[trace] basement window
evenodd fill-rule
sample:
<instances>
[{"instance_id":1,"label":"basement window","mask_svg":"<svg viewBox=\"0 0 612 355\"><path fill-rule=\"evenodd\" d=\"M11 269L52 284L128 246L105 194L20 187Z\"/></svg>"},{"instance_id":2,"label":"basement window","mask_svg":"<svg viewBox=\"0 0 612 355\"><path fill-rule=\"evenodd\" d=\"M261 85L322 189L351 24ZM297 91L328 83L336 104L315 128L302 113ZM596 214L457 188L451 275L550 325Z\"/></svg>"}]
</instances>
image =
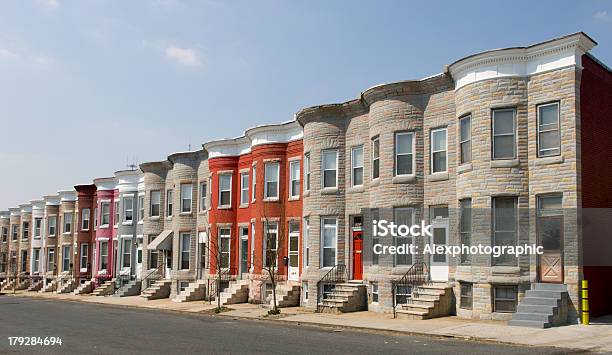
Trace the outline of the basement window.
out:
<instances>
[{"instance_id":1,"label":"basement window","mask_svg":"<svg viewBox=\"0 0 612 355\"><path fill-rule=\"evenodd\" d=\"M495 286L493 289L493 311L501 313L511 313L516 312L517 302L517 298L518 290L517 286Z\"/></svg>"},{"instance_id":2,"label":"basement window","mask_svg":"<svg viewBox=\"0 0 612 355\"><path fill-rule=\"evenodd\" d=\"M460 283L460 308L467 309L472 309L473 307L473 285L470 283L462 283L464 282Z\"/></svg>"},{"instance_id":3,"label":"basement window","mask_svg":"<svg viewBox=\"0 0 612 355\"><path fill-rule=\"evenodd\" d=\"M371 291L372 299L372 303L377 304L378 304L379 300L379 291L378 282L372 282L371 285Z\"/></svg>"}]
</instances>

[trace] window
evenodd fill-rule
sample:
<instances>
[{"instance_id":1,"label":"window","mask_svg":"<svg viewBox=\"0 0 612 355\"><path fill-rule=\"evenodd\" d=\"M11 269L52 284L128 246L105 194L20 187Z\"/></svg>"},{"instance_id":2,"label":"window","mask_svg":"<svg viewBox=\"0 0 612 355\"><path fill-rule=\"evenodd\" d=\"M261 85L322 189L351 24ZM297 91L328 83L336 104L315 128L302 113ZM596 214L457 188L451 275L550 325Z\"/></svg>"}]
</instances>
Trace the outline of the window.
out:
<instances>
[{"instance_id":1,"label":"window","mask_svg":"<svg viewBox=\"0 0 612 355\"><path fill-rule=\"evenodd\" d=\"M108 242L104 241L105 242L100 242L100 270L107 270L108 266Z\"/></svg>"},{"instance_id":2,"label":"window","mask_svg":"<svg viewBox=\"0 0 612 355\"><path fill-rule=\"evenodd\" d=\"M431 131L431 173L446 172L447 170L447 128L439 128Z\"/></svg>"},{"instance_id":3,"label":"window","mask_svg":"<svg viewBox=\"0 0 612 355\"><path fill-rule=\"evenodd\" d=\"M85 231L89 230L90 220L90 209L89 209L86 208L81 210L81 230Z\"/></svg>"},{"instance_id":4,"label":"window","mask_svg":"<svg viewBox=\"0 0 612 355\"><path fill-rule=\"evenodd\" d=\"M472 213L471 208L471 199L464 199L459 201L460 207L460 215L459 224L460 240L461 244L467 246L467 247L471 246ZM469 253L461 254L461 263L469 263L471 257Z\"/></svg>"},{"instance_id":5,"label":"window","mask_svg":"<svg viewBox=\"0 0 612 355\"><path fill-rule=\"evenodd\" d=\"M517 213L516 209L517 201L516 197L495 197L493 201L493 246L509 246L516 245L517 235ZM493 265L515 265L518 259L513 255L505 253L496 258L493 256Z\"/></svg>"},{"instance_id":6,"label":"window","mask_svg":"<svg viewBox=\"0 0 612 355\"><path fill-rule=\"evenodd\" d=\"M123 200L124 207L123 212L124 210L124 222L130 222L130 224L133 220L133 212L134 208L133 203L134 200L132 196L128 196L130 197L125 197Z\"/></svg>"},{"instance_id":7,"label":"window","mask_svg":"<svg viewBox=\"0 0 612 355\"><path fill-rule=\"evenodd\" d=\"M89 246L87 243L83 243L80 247L80 263L79 261L81 271L87 271L88 267L89 267L88 263L90 262L88 261L89 255Z\"/></svg>"},{"instance_id":8,"label":"window","mask_svg":"<svg viewBox=\"0 0 612 355\"><path fill-rule=\"evenodd\" d=\"M304 177L305 185L304 189L305 191L309 191L310 190L310 186L311 166L310 153L306 153L304 156Z\"/></svg>"},{"instance_id":9,"label":"window","mask_svg":"<svg viewBox=\"0 0 612 355\"><path fill-rule=\"evenodd\" d=\"M241 187L240 204L243 205L248 205L249 193L249 176L248 172L244 172L240 174L241 182Z\"/></svg>"},{"instance_id":10,"label":"window","mask_svg":"<svg viewBox=\"0 0 612 355\"><path fill-rule=\"evenodd\" d=\"M295 160L290 162L290 193L290 198L299 198L300 194L300 160Z\"/></svg>"},{"instance_id":11,"label":"window","mask_svg":"<svg viewBox=\"0 0 612 355\"><path fill-rule=\"evenodd\" d=\"M264 198L269 199L278 199L279 195L279 171L280 163L266 163L265 165L264 180L265 178L264 191Z\"/></svg>"},{"instance_id":12,"label":"window","mask_svg":"<svg viewBox=\"0 0 612 355\"><path fill-rule=\"evenodd\" d=\"M18 239L18 225L14 224L12 225L11 226L12 230L11 232L12 236L12 240L15 241Z\"/></svg>"},{"instance_id":13,"label":"window","mask_svg":"<svg viewBox=\"0 0 612 355\"><path fill-rule=\"evenodd\" d=\"M64 228L63 232L66 234L71 233L72 229L72 227L73 213L69 212L65 213L64 214Z\"/></svg>"},{"instance_id":14,"label":"window","mask_svg":"<svg viewBox=\"0 0 612 355\"><path fill-rule=\"evenodd\" d=\"M35 218L34 221L34 236L35 238L39 238L41 237L42 223L42 218Z\"/></svg>"},{"instance_id":15,"label":"window","mask_svg":"<svg viewBox=\"0 0 612 355\"><path fill-rule=\"evenodd\" d=\"M115 227L118 226L120 220L120 216L119 201L115 201L114 204L114 225Z\"/></svg>"},{"instance_id":16,"label":"window","mask_svg":"<svg viewBox=\"0 0 612 355\"><path fill-rule=\"evenodd\" d=\"M138 265L142 265L143 255L142 243L143 245L142 237L138 237L140 238L137 238L137 247L136 254L137 260L136 260Z\"/></svg>"},{"instance_id":17,"label":"window","mask_svg":"<svg viewBox=\"0 0 612 355\"><path fill-rule=\"evenodd\" d=\"M94 208L94 228L97 228L98 226L98 208L96 208L98 207Z\"/></svg>"},{"instance_id":18,"label":"window","mask_svg":"<svg viewBox=\"0 0 612 355\"><path fill-rule=\"evenodd\" d=\"M321 234L323 238L322 244L323 248L323 252L322 267L331 267L335 266L336 262L337 231L337 218L322 218L322 230Z\"/></svg>"},{"instance_id":19,"label":"window","mask_svg":"<svg viewBox=\"0 0 612 355\"><path fill-rule=\"evenodd\" d=\"M229 268L230 262L230 228L219 228L220 260L220 268Z\"/></svg>"},{"instance_id":20,"label":"window","mask_svg":"<svg viewBox=\"0 0 612 355\"><path fill-rule=\"evenodd\" d=\"M372 209L371 212L371 216L370 223L372 223L375 221L379 220L379 210L377 209ZM379 254L373 253L372 254L372 265L378 265L379 263ZM372 248L380 242L378 235L373 235L372 238Z\"/></svg>"},{"instance_id":21,"label":"window","mask_svg":"<svg viewBox=\"0 0 612 355\"><path fill-rule=\"evenodd\" d=\"M55 216L50 216L48 219L49 226L48 227L48 232L50 236L54 236L56 235L56 231L57 217Z\"/></svg>"},{"instance_id":22,"label":"window","mask_svg":"<svg viewBox=\"0 0 612 355\"><path fill-rule=\"evenodd\" d=\"M413 159L414 155L413 149L414 145L414 133L410 132L395 133L395 175L398 176L406 175L410 175L414 174L414 163Z\"/></svg>"},{"instance_id":23,"label":"window","mask_svg":"<svg viewBox=\"0 0 612 355\"><path fill-rule=\"evenodd\" d=\"M47 252L47 271L54 271L55 267L55 249L53 248L49 248Z\"/></svg>"},{"instance_id":24,"label":"window","mask_svg":"<svg viewBox=\"0 0 612 355\"><path fill-rule=\"evenodd\" d=\"M150 199L150 217L159 217L160 215L161 192L162 191L156 190L154 191L151 191Z\"/></svg>"},{"instance_id":25,"label":"window","mask_svg":"<svg viewBox=\"0 0 612 355\"><path fill-rule=\"evenodd\" d=\"M493 151L493 159L513 159L516 157L515 136L516 129L515 124L515 109L498 109L492 111L493 119L493 141L492 145Z\"/></svg>"},{"instance_id":26,"label":"window","mask_svg":"<svg viewBox=\"0 0 612 355\"><path fill-rule=\"evenodd\" d=\"M27 270L27 251L22 251L21 256L21 272L26 272Z\"/></svg>"},{"instance_id":27,"label":"window","mask_svg":"<svg viewBox=\"0 0 612 355\"><path fill-rule=\"evenodd\" d=\"M205 183L200 183L200 211L205 211L207 206L207 184Z\"/></svg>"},{"instance_id":28,"label":"window","mask_svg":"<svg viewBox=\"0 0 612 355\"><path fill-rule=\"evenodd\" d=\"M302 281L302 286L304 297L303 295L303 300L304 302L308 302L309 296L308 282L304 281L303 283Z\"/></svg>"},{"instance_id":29,"label":"window","mask_svg":"<svg viewBox=\"0 0 612 355\"><path fill-rule=\"evenodd\" d=\"M37 273L39 272L40 256L40 249L34 247L33 252L32 271L32 273Z\"/></svg>"},{"instance_id":30,"label":"window","mask_svg":"<svg viewBox=\"0 0 612 355\"><path fill-rule=\"evenodd\" d=\"M186 288L190 287L189 286L189 282L187 281L180 281L179 284L179 293L184 292Z\"/></svg>"},{"instance_id":31,"label":"window","mask_svg":"<svg viewBox=\"0 0 612 355\"><path fill-rule=\"evenodd\" d=\"M380 142L379 137L376 137L372 138L372 179L375 179L379 178L380 166Z\"/></svg>"},{"instance_id":32,"label":"window","mask_svg":"<svg viewBox=\"0 0 612 355\"><path fill-rule=\"evenodd\" d=\"M378 282L372 282L371 285L372 303L378 304L379 300L379 293Z\"/></svg>"},{"instance_id":33,"label":"window","mask_svg":"<svg viewBox=\"0 0 612 355\"><path fill-rule=\"evenodd\" d=\"M0 253L0 273L5 273L6 271L7 257L7 253L3 252L5 253Z\"/></svg>"},{"instance_id":34,"label":"window","mask_svg":"<svg viewBox=\"0 0 612 355\"><path fill-rule=\"evenodd\" d=\"M472 309L473 305L473 285L470 283L461 282L460 285L460 308L467 309Z\"/></svg>"},{"instance_id":35,"label":"window","mask_svg":"<svg viewBox=\"0 0 612 355\"><path fill-rule=\"evenodd\" d=\"M252 192L251 190L252 197L252 201L255 201L256 199L256 188L257 174L257 170L256 166L253 166L252 169L252 176L253 174L252 181Z\"/></svg>"},{"instance_id":36,"label":"window","mask_svg":"<svg viewBox=\"0 0 612 355\"><path fill-rule=\"evenodd\" d=\"M352 186L363 186L363 146L352 147L351 154L351 180Z\"/></svg>"},{"instance_id":37,"label":"window","mask_svg":"<svg viewBox=\"0 0 612 355\"><path fill-rule=\"evenodd\" d=\"M336 188L338 183L337 179L338 159L338 150L324 150L322 153L322 171L323 169L322 178L322 188Z\"/></svg>"},{"instance_id":38,"label":"window","mask_svg":"<svg viewBox=\"0 0 612 355\"><path fill-rule=\"evenodd\" d=\"M493 301L494 299L493 310L495 312L502 312L506 313L511 312L516 312L517 300L517 286L494 286L493 291Z\"/></svg>"},{"instance_id":39,"label":"window","mask_svg":"<svg viewBox=\"0 0 612 355\"><path fill-rule=\"evenodd\" d=\"M149 269L156 269L158 266L158 251L156 250L150 250L149 253Z\"/></svg>"},{"instance_id":40,"label":"window","mask_svg":"<svg viewBox=\"0 0 612 355\"><path fill-rule=\"evenodd\" d=\"M220 200L219 207L223 206L227 207L231 206L231 194L232 174L219 174L219 202Z\"/></svg>"},{"instance_id":41,"label":"window","mask_svg":"<svg viewBox=\"0 0 612 355\"><path fill-rule=\"evenodd\" d=\"M144 195L139 195L138 198L138 221L140 222L144 220L145 211L144 204Z\"/></svg>"},{"instance_id":42,"label":"window","mask_svg":"<svg viewBox=\"0 0 612 355\"><path fill-rule=\"evenodd\" d=\"M70 257L71 247L69 246L63 246L62 249L62 271L70 271L71 266L70 265Z\"/></svg>"},{"instance_id":43,"label":"window","mask_svg":"<svg viewBox=\"0 0 612 355\"><path fill-rule=\"evenodd\" d=\"M309 224L309 220L308 218L304 218L303 225L303 250L303 266L308 268L309 264L309 234L310 230Z\"/></svg>"},{"instance_id":44,"label":"window","mask_svg":"<svg viewBox=\"0 0 612 355\"><path fill-rule=\"evenodd\" d=\"M396 289L395 295L396 303L397 305L406 304L408 303L412 296L412 286L410 285L398 285Z\"/></svg>"},{"instance_id":45,"label":"window","mask_svg":"<svg viewBox=\"0 0 612 355\"><path fill-rule=\"evenodd\" d=\"M8 240L8 230L7 228L3 226L1 229L2 233L2 242L7 242Z\"/></svg>"},{"instance_id":46,"label":"window","mask_svg":"<svg viewBox=\"0 0 612 355\"><path fill-rule=\"evenodd\" d=\"M540 105L537 108L538 146L538 157L542 157L558 155L560 154L560 128L559 103L552 103Z\"/></svg>"},{"instance_id":47,"label":"window","mask_svg":"<svg viewBox=\"0 0 612 355\"><path fill-rule=\"evenodd\" d=\"M181 184L181 213L191 213L192 211L192 201L193 185L191 184Z\"/></svg>"},{"instance_id":48,"label":"window","mask_svg":"<svg viewBox=\"0 0 612 355\"><path fill-rule=\"evenodd\" d=\"M190 247L191 237L190 233L181 233L180 236L180 243L181 241L180 250L180 268L184 270L188 270L189 269L190 261Z\"/></svg>"},{"instance_id":49,"label":"window","mask_svg":"<svg viewBox=\"0 0 612 355\"><path fill-rule=\"evenodd\" d=\"M110 222L110 203L104 201L101 205L101 215L102 213L101 220L101 225L107 227L109 226Z\"/></svg>"},{"instance_id":50,"label":"window","mask_svg":"<svg viewBox=\"0 0 612 355\"><path fill-rule=\"evenodd\" d=\"M122 268L130 268L131 266L131 257L132 241L133 240L124 238L122 241Z\"/></svg>"},{"instance_id":51,"label":"window","mask_svg":"<svg viewBox=\"0 0 612 355\"><path fill-rule=\"evenodd\" d=\"M413 225L413 208L402 207L400 208L394 208L394 220L395 224L400 225L404 225L409 226ZM395 254L395 266L407 266L412 264L412 255L408 253L404 254ZM404 237L398 235L395 239L395 246L399 246L405 244L411 244L412 238L408 236Z\"/></svg>"},{"instance_id":52,"label":"window","mask_svg":"<svg viewBox=\"0 0 612 355\"><path fill-rule=\"evenodd\" d=\"M24 239L28 239L29 237L29 222L23 222L22 225L22 238Z\"/></svg>"},{"instance_id":53,"label":"window","mask_svg":"<svg viewBox=\"0 0 612 355\"><path fill-rule=\"evenodd\" d=\"M460 137L459 141L460 149L460 164L463 164L471 162L471 115L462 117L459 121L460 129Z\"/></svg>"},{"instance_id":54,"label":"window","mask_svg":"<svg viewBox=\"0 0 612 355\"><path fill-rule=\"evenodd\" d=\"M274 222L264 222L264 231L265 241L264 239L265 266L268 267L272 265L276 265L277 260L278 235L278 223Z\"/></svg>"},{"instance_id":55,"label":"window","mask_svg":"<svg viewBox=\"0 0 612 355\"><path fill-rule=\"evenodd\" d=\"M172 217L173 215L173 190L167 190L166 193L166 205L167 203L166 212L166 216L168 217Z\"/></svg>"}]
</instances>

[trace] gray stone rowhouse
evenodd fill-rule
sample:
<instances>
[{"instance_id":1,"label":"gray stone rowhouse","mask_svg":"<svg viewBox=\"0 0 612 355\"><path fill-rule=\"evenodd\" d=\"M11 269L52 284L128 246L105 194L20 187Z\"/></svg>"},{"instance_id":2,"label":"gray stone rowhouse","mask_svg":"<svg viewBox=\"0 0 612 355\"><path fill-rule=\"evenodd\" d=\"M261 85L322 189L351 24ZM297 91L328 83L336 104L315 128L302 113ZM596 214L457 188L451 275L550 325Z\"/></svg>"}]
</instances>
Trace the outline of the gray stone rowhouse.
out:
<instances>
[{"instance_id":1,"label":"gray stone rowhouse","mask_svg":"<svg viewBox=\"0 0 612 355\"><path fill-rule=\"evenodd\" d=\"M5 280L8 275L9 257L10 226L9 217L10 215L8 211L0 211L0 282Z\"/></svg>"},{"instance_id":2,"label":"gray stone rowhouse","mask_svg":"<svg viewBox=\"0 0 612 355\"><path fill-rule=\"evenodd\" d=\"M32 205L28 203L19 205L21 215L20 228L21 232L19 236L19 242L18 265L20 275L30 275L30 258L31 256L30 251L32 227Z\"/></svg>"},{"instance_id":3,"label":"gray stone rowhouse","mask_svg":"<svg viewBox=\"0 0 612 355\"><path fill-rule=\"evenodd\" d=\"M73 268L74 240L76 224L76 201L77 197L75 189L58 191L60 199L59 213L57 220L57 251L56 255L57 275L72 275Z\"/></svg>"},{"instance_id":4,"label":"gray stone rowhouse","mask_svg":"<svg viewBox=\"0 0 612 355\"><path fill-rule=\"evenodd\" d=\"M139 199L140 194L139 187L142 188L143 173L139 170L123 170L115 173L115 178L117 182L117 188L119 195L119 220L116 237L118 241L117 251L118 255L115 261L115 270L117 270L117 276L133 279L141 277L142 269L142 263L138 263L140 254L142 251L143 222L139 219L141 208L138 202L145 202Z\"/></svg>"},{"instance_id":5,"label":"gray stone rowhouse","mask_svg":"<svg viewBox=\"0 0 612 355\"><path fill-rule=\"evenodd\" d=\"M10 226L9 231L9 265L8 269L10 277L18 276L19 272L19 266L18 261L20 232L21 214L19 207L9 208L9 215L10 213L9 222Z\"/></svg>"},{"instance_id":6,"label":"gray stone rowhouse","mask_svg":"<svg viewBox=\"0 0 612 355\"><path fill-rule=\"evenodd\" d=\"M578 101L582 56L596 44L582 32L531 46L490 51L464 58L444 68L444 72L421 80L405 81L375 86L361 93L359 98L345 103L316 106L300 110L296 116L304 130L304 151L311 159L311 189L304 192L303 216L309 220L310 267L305 269L301 279L308 284L311 297L303 304L311 309L316 306L317 282L330 268L320 268L321 216L337 217L337 263L352 267L351 220L365 208L413 207L425 210L432 206L444 205L453 210L459 208L459 200L471 198L472 209L490 208L496 196L513 196L518 202L518 208L535 208L538 195L552 193L563 194L563 208L580 207L578 185L580 160L577 141ZM530 283L537 282L536 257L522 256L514 266L494 266L490 256L477 256L463 264L459 258L449 258L448 281L455 293L457 314L462 317L485 319L511 319L512 313L498 313L493 310L493 288L497 285L517 285L519 303ZM402 276L409 267L395 267L381 256L379 264L364 263L363 279L368 283L369 309L381 312L392 312L391 282ZM538 158L536 143L536 105L550 102L560 102L561 155L552 157ZM576 228L576 220L566 217L564 227L564 280L571 298L569 321L577 320L580 272L577 260L580 253L581 235ZM495 108L513 108L515 115L516 153L514 159L492 160L491 115ZM407 176L394 176L395 132L414 132L413 173ZM447 129L446 168L443 172L431 173L430 140L432 129ZM330 190L321 189L321 155L325 149L338 149L338 188ZM471 160L461 165L458 153L459 119L471 114ZM363 186L351 187L351 148L363 145ZM471 244L491 245L491 221L472 222ZM473 286L473 309L462 309L459 303L461 281ZM378 136L380 144L380 178L372 179L372 140ZM457 221L451 214L448 224L448 244L460 244ZM518 230L518 243L536 243L535 233ZM372 282L378 285L379 303L372 303ZM418 215L414 217L418 222L423 216Z\"/></svg>"},{"instance_id":7,"label":"gray stone rowhouse","mask_svg":"<svg viewBox=\"0 0 612 355\"><path fill-rule=\"evenodd\" d=\"M31 258L30 266L32 276L42 276L44 272L43 266L44 262L43 253L44 255L43 242L45 234L45 225L44 220L45 202L41 198L36 200L31 200L32 214L31 239L30 260Z\"/></svg>"},{"instance_id":8,"label":"gray stone rowhouse","mask_svg":"<svg viewBox=\"0 0 612 355\"><path fill-rule=\"evenodd\" d=\"M58 249L59 231L58 227L59 215L60 199L59 195L47 195L42 198L45 202L44 221L46 228L43 239L43 268L45 279L45 284L58 275L59 268L58 259Z\"/></svg>"}]
</instances>

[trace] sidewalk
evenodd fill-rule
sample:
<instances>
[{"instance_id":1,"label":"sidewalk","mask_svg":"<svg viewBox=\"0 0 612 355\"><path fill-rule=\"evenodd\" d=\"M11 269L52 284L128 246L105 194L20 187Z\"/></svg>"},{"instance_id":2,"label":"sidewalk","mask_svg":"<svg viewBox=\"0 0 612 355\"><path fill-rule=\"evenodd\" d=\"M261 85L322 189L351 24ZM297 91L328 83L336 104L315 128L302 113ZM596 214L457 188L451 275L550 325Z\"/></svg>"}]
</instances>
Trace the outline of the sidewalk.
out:
<instances>
[{"instance_id":1,"label":"sidewalk","mask_svg":"<svg viewBox=\"0 0 612 355\"><path fill-rule=\"evenodd\" d=\"M314 313L299 307L283 308L280 316L266 317L267 310L252 304L237 304L229 306L232 310L219 314L227 317L270 320L297 323L381 331L392 331L405 333L507 343L532 346L548 346L587 350L599 352L612 352L612 322L609 318L607 324L593 324L588 326L572 325L547 329L539 329L507 326L505 322L493 321L480 321L447 317L425 320L415 320L393 319L391 315L371 312L360 312L340 314L328 314ZM147 301L140 297L112 297L78 296L69 294L39 293L32 293L20 291L15 295L38 298L76 301L128 307L133 307L192 313L212 312L216 305L201 301L197 302L176 303L166 299Z\"/></svg>"}]
</instances>

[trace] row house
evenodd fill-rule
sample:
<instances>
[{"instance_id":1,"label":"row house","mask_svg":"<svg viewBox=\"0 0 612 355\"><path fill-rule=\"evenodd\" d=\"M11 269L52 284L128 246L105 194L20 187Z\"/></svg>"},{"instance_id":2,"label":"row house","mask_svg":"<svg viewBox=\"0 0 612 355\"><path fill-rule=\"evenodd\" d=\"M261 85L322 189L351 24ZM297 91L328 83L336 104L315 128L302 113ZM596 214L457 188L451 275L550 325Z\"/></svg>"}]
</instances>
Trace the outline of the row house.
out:
<instances>
[{"instance_id":1,"label":"row house","mask_svg":"<svg viewBox=\"0 0 612 355\"><path fill-rule=\"evenodd\" d=\"M95 184L81 184L74 186L77 196L76 205L77 217L76 234L73 246L74 250L73 271L72 275L75 279L77 285L84 284L93 278L93 264L95 244L95 235L97 216L96 218L97 206L97 192Z\"/></svg>"},{"instance_id":2,"label":"row house","mask_svg":"<svg viewBox=\"0 0 612 355\"><path fill-rule=\"evenodd\" d=\"M8 270L9 264L9 232L10 226L9 217L10 215L8 211L0 211L0 282L4 283L7 278L9 274Z\"/></svg>"},{"instance_id":3,"label":"row house","mask_svg":"<svg viewBox=\"0 0 612 355\"><path fill-rule=\"evenodd\" d=\"M31 200L30 202L32 210L32 232L30 247L30 266L31 274L33 277L31 286L33 290L38 289L42 284L44 270L43 259L43 241L45 234L44 221L45 203L43 199L36 200Z\"/></svg>"}]
</instances>

